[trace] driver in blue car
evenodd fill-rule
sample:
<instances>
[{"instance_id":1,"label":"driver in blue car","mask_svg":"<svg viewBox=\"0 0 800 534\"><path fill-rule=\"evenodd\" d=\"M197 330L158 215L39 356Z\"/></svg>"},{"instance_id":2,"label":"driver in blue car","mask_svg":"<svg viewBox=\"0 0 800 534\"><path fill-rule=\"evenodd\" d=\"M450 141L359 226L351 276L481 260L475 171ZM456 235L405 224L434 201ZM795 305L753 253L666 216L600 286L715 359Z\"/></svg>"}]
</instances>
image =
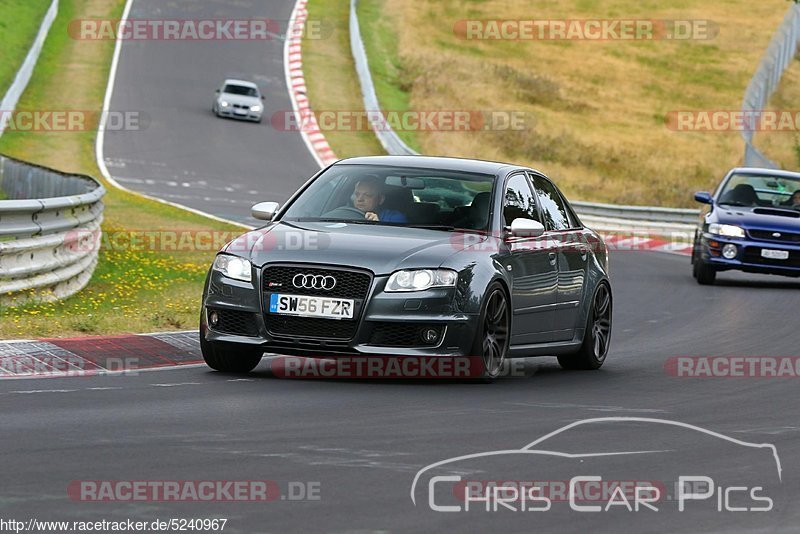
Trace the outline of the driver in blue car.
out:
<instances>
[{"instance_id":1,"label":"driver in blue car","mask_svg":"<svg viewBox=\"0 0 800 534\"><path fill-rule=\"evenodd\" d=\"M379 179L370 178L360 180L356 185L353 197L353 204L355 208L365 213L365 220L399 223L408 223L406 215L396 210L388 209L380 209L385 200L384 185L383 181Z\"/></svg>"}]
</instances>

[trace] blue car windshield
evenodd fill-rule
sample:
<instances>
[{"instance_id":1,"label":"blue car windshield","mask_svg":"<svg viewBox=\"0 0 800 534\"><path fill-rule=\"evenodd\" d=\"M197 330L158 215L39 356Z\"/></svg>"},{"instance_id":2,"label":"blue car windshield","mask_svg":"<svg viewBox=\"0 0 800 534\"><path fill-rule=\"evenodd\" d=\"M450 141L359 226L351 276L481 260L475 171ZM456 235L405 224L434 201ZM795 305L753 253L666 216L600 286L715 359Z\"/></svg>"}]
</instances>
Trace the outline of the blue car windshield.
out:
<instances>
[{"instance_id":1,"label":"blue car windshield","mask_svg":"<svg viewBox=\"0 0 800 534\"><path fill-rule=\"evenodd\" d=\"M734 174L726 183L719 196L718 204L746 207L769 207L800 210L800 179L754 174Z\"/></svg>"},{"instance_id":2,"label":"blue car windshield","mask_svg":"<svg viewBox=\"0 0 800 534\"><path fill-rule=\"evenodd\" d=\"M371 165L355 165L339 164L331 167L310 184L290 205L280 220L306 222L325 221L429 227L439 229L487 230L490 220L495 176L444 170Z\"/></svg>"}]
</instances>

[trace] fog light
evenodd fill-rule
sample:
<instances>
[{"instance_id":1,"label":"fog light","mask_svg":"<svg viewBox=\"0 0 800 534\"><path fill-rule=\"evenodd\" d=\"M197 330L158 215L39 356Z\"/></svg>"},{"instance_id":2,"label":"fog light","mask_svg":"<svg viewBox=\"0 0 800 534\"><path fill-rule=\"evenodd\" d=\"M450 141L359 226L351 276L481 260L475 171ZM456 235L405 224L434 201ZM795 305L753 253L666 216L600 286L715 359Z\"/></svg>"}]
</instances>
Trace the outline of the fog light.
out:
<instances>
[{"instance_id":1,"label":"fog light","mask_svg":"<svg viewBox=\"0 0 800 534\"><path fill-rule=\"evenodd\" d=\"M431 328L427 328L422 331L422 337L423 341L427 344L436 344L439 339L439 330Z\"/></svg>"},{"instance_id":2,"label":"fog light","mask_svg":"<svg viewBox=\"0 0 800 534\"><path fill-rule=\"evenodd\" d=\"M215 311L211 311L208 316L210 326L215 326L217 325L219 321L219 317L217 312Z\"/></svg>"},{"instance_id":3,"label":"fog light","mask_svg":"<svg viewBox=\"0 0 800 534\"><path fill-rule=\"evenodd\" d=\"M722 253L723 257L729 260L733 259L737 256L738 252L737 246L733 244L726 244L722 249Z\"/></svg>"}]
</instances>

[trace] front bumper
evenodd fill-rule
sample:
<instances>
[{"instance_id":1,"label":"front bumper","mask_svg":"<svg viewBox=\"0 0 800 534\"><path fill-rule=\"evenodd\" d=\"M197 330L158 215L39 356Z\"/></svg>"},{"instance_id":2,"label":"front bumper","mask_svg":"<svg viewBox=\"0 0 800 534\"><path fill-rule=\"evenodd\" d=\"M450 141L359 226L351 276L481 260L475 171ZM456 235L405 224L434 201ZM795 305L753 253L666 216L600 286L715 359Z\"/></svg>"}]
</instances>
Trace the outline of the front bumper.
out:
<instances>
[{"instance_id":1,"label":"front bumper","mask_svg":"<svg viewBox=\"0 0 800 534\"><path fill-rule=\"evenodd\" d=\"M222 117L231 118L242 120L255 121L259 121L262 119L263 111L256 112L251 110L245 110L234 108L230 106L226 108L220 107L218 109L218 115Z\"/></svg>"},{"instance_id":2,"label":"front bumper","mask_svg":"<svg viewBox=\"0 0 800 534\"><path fill-rule=\"evenodd\" d=\"M750 273L771 274L800 277L800 246L791 243L754 240L749 238L738 239L723 237L707 233L703 233L700 240L700 258L718 271L737 270ZM768 250L787 251L790 255L784 260L765 258L761 254L764 249ZM737 247L737 253L734 258L728 259L722 256L722 249L726 244L731 244Z\"/></svg>"},{"instance_id":3,"label":"front bumper","mask_svg":"<svg viewBox=\"0 0 800 534\"><path fill-rule=\"evenodd\" d=\"M454 304L455 288L438 288L412 293L386 293L382 291L389 276L374 277L366 299L353 336L348 339L323 338L311 331L298 335L273 334L267 328L265 303L267 298L261 287L260 277L251 284L230 279L211 270L204 298L200 329L205 340L212 343L234 344L259 347L269 353L315 357L359 356L470 356L479 321L478 315L460 312ZM440 332L436 343L426 343L412 332L431 328ZM218 326L209 326L209 313L217 311ZM416 343L396 344L398 340L413 339ZM230 324L221 325L219 317L226 317ZM387 331L396 335L382 335Z\"/></svg>"}]
</instances>

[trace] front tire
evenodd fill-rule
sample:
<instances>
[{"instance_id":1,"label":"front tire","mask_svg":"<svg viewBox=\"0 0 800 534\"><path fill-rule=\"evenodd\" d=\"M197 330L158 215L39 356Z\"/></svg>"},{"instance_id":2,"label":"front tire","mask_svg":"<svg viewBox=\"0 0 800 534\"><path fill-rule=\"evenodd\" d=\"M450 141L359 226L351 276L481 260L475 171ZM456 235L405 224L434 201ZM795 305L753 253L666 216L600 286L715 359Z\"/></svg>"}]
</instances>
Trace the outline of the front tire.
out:
<instances>
[{"instance_id":1,"label":"front tire","mask_svg":"<svg viewBox=\"0 0 800 534\"><path fill-rule=\"evenodd\" d=\"M255 349L244 347L238 347L231 345L224 346L206 341L201 331L200 342L202 355L204 360L209 367L219 372L247 373L251 371L258 365L262 358L264 352L259 349Z\"/></svg>"},{"instance_id":2,"label":"front tire","mask_svg":"<svg viewBox=\"0 0 800 534\"><path fill-rule=\"evenodd\" d=\"M716 271L714 267L708 264L698 257L695 260L693 266L693 275L699 285L713 285L716 278Z\"/></svg>"},{"instance_id":3,"label":"front tire","mask_svg":"<svg viewBox=\"0 0 800 534\"><path fill-rule=\"evenodd\" d=\"M510 323L511 319L509 302L505 291L499 283L494 283L489 288L481 312L478 331L473 346L472 355L480 355L483 368L481 378L486 381L490 381L499 376L505 364L510 340Z\"/></svg>"},{"instance_id":4,"label":"front tire","mask_svg":"<svg viewBox=\"0 0 800 534\"><path fill-rule=\"evenodd\" d=\"M609 286L605 283L601 283L598 287L588 313L586 328L582 344L577 353L557 357L562 368L569 370L597 370L604 364L609 350L612 322L613 300Z\"/></svg>"}]
</instances>

